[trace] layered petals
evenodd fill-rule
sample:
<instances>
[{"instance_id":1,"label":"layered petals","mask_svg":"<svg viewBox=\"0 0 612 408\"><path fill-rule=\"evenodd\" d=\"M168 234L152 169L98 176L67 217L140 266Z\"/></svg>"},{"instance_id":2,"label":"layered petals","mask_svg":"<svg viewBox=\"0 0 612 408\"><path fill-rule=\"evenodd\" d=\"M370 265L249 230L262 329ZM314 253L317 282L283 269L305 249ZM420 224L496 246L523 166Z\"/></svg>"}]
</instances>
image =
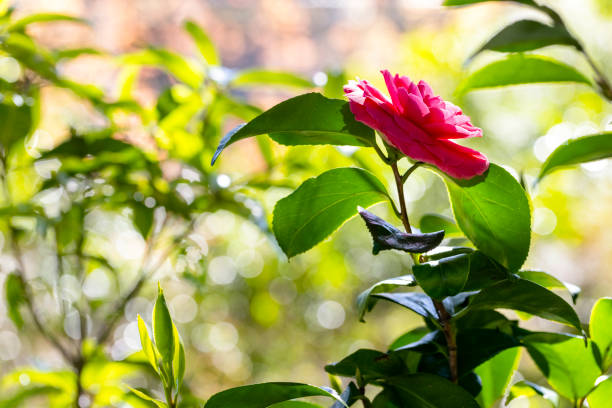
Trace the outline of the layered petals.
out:
<instances>
[{"instance_id":1,"label":"layered petals","mask_svg":"<svg viewBox=\"0 0 612 408\"><path fill-rule=\"evenodd\" d=\"M485 173L489 165L488 160L483 154L448 140L482 136L482 131L471 124L469 117L463 114L460 108L434 94L430 86L424 80L416 84L406 77L397 75L393 76L386 69L382 72L391 100L365 80L350 81L344 88L352 112L357 120L379 131L388 143L413 159L434 165L452 177L466 179Z\"/></svg>"}]
</instances>

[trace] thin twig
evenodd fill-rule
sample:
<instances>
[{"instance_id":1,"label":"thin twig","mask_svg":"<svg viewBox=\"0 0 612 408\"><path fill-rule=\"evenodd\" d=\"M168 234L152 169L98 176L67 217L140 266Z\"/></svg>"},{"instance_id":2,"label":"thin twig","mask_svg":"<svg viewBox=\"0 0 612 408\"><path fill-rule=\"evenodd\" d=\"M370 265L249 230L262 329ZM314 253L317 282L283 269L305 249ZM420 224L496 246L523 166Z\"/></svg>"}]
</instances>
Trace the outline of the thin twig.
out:
<instances>
[{"instance_id":1,"label":"thin twig","mask_svg":"<svg viewBox=\"0 0 612 408\"><path fill-rule=\"evenodd\" d=\"M445 338L447 344L449 364L450 375L452 383L457 383L458 379L458 369L457 348L455 334L451 322L451 317L441 301L433 300L434 304L439 316L439 320L442 327Z\"/></svg>"},{"instance_id":2,"label":"thin twig","mask_svg":"<svg viewBox=\"0 0 612 408\"><path fill-rule=\"evenodd\" d=\"M397 165L397 161L390 164L393 171L395 179L398 192L400 207L400 213L402 222L407 233L411 233L412 231L408 218L406 206L405 201L403 184L402 177L399 172Z\"/></svg>"}]
</instances>

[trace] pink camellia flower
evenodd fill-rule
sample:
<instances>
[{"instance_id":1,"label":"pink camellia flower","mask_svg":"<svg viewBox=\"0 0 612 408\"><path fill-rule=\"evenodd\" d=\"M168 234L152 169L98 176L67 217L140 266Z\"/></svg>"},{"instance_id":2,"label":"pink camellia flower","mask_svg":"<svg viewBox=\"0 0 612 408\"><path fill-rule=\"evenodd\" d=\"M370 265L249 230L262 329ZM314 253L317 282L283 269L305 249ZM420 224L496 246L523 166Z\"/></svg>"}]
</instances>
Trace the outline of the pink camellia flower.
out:
<instances>
[{"instance_id":1,"label":"pink camellia flower","mask_svg":"<svg viewBox=\"0 0 612 408\"><path fill-rule=\"evenodd\" d=\"M387 69L382 71L391 100L364 80L351 81L343 87L352 112L357 120L379 131L388 143L415 160L433 164L452 177L466 179L482 174L488 169L489 161L483 154L448 140L453 139L482 136L482 130L472 125L469 117L463 114L460 108L434 95L430 86L424 80L416 84L406 77L397 75L393 77Z\"/></svg>"}]
</instances>

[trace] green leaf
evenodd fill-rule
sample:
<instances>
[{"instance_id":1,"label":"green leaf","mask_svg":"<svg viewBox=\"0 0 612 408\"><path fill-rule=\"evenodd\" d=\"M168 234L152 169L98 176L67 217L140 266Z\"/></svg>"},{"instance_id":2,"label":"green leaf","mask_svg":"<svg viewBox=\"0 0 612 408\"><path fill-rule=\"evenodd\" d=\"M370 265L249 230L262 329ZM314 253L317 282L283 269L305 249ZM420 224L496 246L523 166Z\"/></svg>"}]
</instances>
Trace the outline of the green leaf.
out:
<instances>
[{"instance_id":1,"label":"green leaf","mask_svg":"<svg viewBox=\"0 0 612 408\"><path fill-rule=\"evenodd\" d=\"M405 346L415 342L419 340L431 331L426 327L418 327L405 333L400 336L394 340L388 348L390 350L394 350Z\"/></svg>"},{"instance_id":2,"label":"green leaf","mask_svg":"<svg viewBox=\"0 0 612 408\"><path fill-rule=\"evenodd\" d=\"M558 394L554 391L546 387L527 381L523 380L512 385L507 398L505 402L508 408L513 406L517 408L524 407L526 402L528 402L528 407L545 408L554 408L559 406L560 399ZM516 398L519 402L513 402Z\"/></svg>"},{"instance_id":3,"label":"green leaf","mask_svg":"<svg viewBox=\"0 0 612 408\"><path fill-rule=\"evenodd\" d=\"M559 169L578 164L612 157L612 131L604 133L586 136L568 140L554 150L552 154L547 158L540 171L538 178L539 181L545 176Z\"/></svg>"},{"instance_id":4,"label":"green leaf","mask_svg":"<svg viewBox=\"0 0 612 408\"><path fill-rule=\"evenodd\" d=\"M281 85L303 89L314 88L314 84L308 80L292 73L280 71L272 71L260 69L249 69L240 72L231 80L230 85L238 87L240 86L259 85Z\"/></svg>"},{"instance_id":5,"label":"green leaf","mask_svg":"<svg viewBox=\"0 0 612 408\"><path fill-rule=\"evenodd\" d=\"M357 308L360 322L364 322L364 314L372 310L377 300L373 295L378 293L387 292L398 287L416 286L416 281L412 275L407 275L380 281L378 282L357 296Z\"/></svg>"},{"instance_id":6,"label":"green leaf","mask_svg":"<svg viewBox=\"0 0 612 408\"><path fill-rule=\"evenodd\" d=\"M608 408L610 404L610 398L612 395L612 377L609 377L605 380L600 382L597 386L594 391L587 396L587 400L590 408Z\"/></svg>"},{"instance_id":7,"label":"green leaf","mask_svg":"<svg viewBox=\"0 0 612 408\"><path fill-rule=\"evenodd\" d=\"M158 354L155 346L152 342L149 335L148 330L145 323L139 314L138 317L138 327L141 345L144 353L149 363L154 370L159 373L158 360Z\"/></svg>"},{"instance_id":8,"label":"green leaf","mask_svg":"<svg viewBox=\"0 0 612 408\"><path fill-rule=\"evenodd\" d=\"M325 239L345 222L356 215L358 206L368 207L388 198L384 185L372 174L364 170L356 168L338 168L326 172L317 177L306 180L299 188L276 204L273 215L273 230L280 246L287 256L291 257L306 251Z\"/></svg>"},{"instance_id":9,"label":"green leaf","mask_svg":"<svg viewBox=\"0 0 612 408\"><path fill-rule=\"evenodd\" d=\"M13 273L7 275L5 282L5 293L8 312L8 315L18 329L22 328L24 324L23 318L19 309L21 305L26 302L26 295L21 277Z\"/></svg>"},{"instance_id":10,"label":"green leaf","mask_svg":"<svg viewBox=\"0 0 612 408\"><path fill-rule=\"evenodd\" d=\"M193 21L189 20L184 23L184 28L192 38L196 45L200 53L208 65L212 65L217 66L221 64L219 56L215 46L208 35L205 32L198 24Z\"/></svg>"},{"instance_id":11,"label":"green leaf","mask_svg":"<svg viewBox=\"0 0 612 408\"><path fill-rule=\"evenodd\" d=\"M30 131L32 126L32 111L31 107L25 104L17 106L9 102L5 103L0 103L0 146L6 155L11 146L16 142L24 139Z\"/></svg>"},{"instance_id":12,"label":"green leaf","mask_svg":"<svg viewBox=\"0 0 612 408\"><path fill-rule=\"evenodd\" d=\"M460 228L478 249L507 268L513 270L520 268L528 255L531 235L531 220L529 200L525 191L517 181L506 170L492 163L484 175L468 180L460 180L444 177L449 194L454 215Z\"/></svg>"},{"instance_id":13,"label":"green leaf","mask_svg":"<svg viewBox=\"0 0 612 408\"><path fill-rule=\"evenodd\" d=\"M531 281L551 290L559 290L559 289L567 291L571 297L575 305L577 298L581 292L581 290L578 286L568 283L563 282L548 273L540 271L520 271L516 274L522 278Z\"/></svg>"},{"instance_id":14,"label":"green leaf","mask_svg":"<svg viewBox=\"0 0 612 408\"><path fill-rule=\"evenodd\" d=\"M380 293L373 295L376 298L383 299L407 308L420 315L426 318L438 319L438 314L431 298L424 293L416 292L405 292L403 293ZM460 308L473 293L463 293L443 299L444 306L451 315L455 314L455 309Z\"/></svg>"},{"instance_id":15,"label":"green leaf","mask_svg":"<svg viewBox=\"0 0 612 408\"><path fill-rule=\"evenodd\" d=\"M520 341L515 337L505 333L497 329L491 329L475 328L462 331L457 334L458 363L460 376L473 370L481 364L507 349L515 348L521 345Z\"/></svg>"},{"instance_id":16,"label":"green leaf","mask_svg":"<svg viewBox=\"0 0 612 408\"><path fill-rule=\"evenodd\" d=\"M470 252L470 270L468 278L463 289L465 291L475 291L490 286L495 283L502 281L512 276L507 269L491 258L487 256L480 251Z\"/></svg>"},{"instance_id":17,"label":"green leaf","mask_svg":"<svg viewBox=\"0 0 612 408\"><path fill-rule=\"evenodd\" d=\"M444 231L437 231L433 233L408 233L404 232L377 216L359 207L358 212L365 222L368 229L373 239L373 254L376 255L382 250L395 249L411 253L420 253L427 252L437 247L441 242L444 237Z\"/></svg>"},{"instance_id":18,"label":"green leaf","mask_svg":"<svg viewBox=\"0 0 612 408\"><path fill-rule=\"evenodd\" d=\"M434 232L442 230L445 232L445 236L457 235L461 235L461 231L456 224L452 219L441 215L435 214L426 214L421 217L419 224L419 228L422 232L427 233Z\"/></svg>"},{"instance_id":19,"label":"green leaf","mask_svg":"<svg viewBox=\"0 0 612 408\"><path fill-rule=\"evenodd\" d=\"M494 284L482 290L471 299L469 309L509 309L529 313L550 320L565 324L573 327L582 332L580 321L578 316L573 308L559 296L545 288L528 280L522 279L509 279Z\"/></svg>"},{"instance_id":20,"label":"green leaf","mask_svg":"<svg viewBox=\"0 0 612 408\"><path fill-rule=\"evenodd\" d=\"M132 204L133 214L133 220L134 224L145 240L148 237L153 225L154 217L154 208L150 208L144 205L143 203L134 201Z\"/></svg>"},{"instance_id":21,"label":"green leaf","mask_svg":"<svg viewBox=\"0 0 612 408\"><path fill-rule=\"evenodd\" d=\"M87 20L77 17L68 15L53 13L39 13L29 15L18 20L9 26L9 31L23 31L28 25L33 23L48 22L57 22L59 21L80 23L83 24L87 24Z\"/></svg>"},{"instance_id":22,"label":"green leaf","mask_svg":"<svg viewBox=\"0 0 612 408\"><path fill-rule=\"evenodd\" d=\"M27 406L25 402L32 398L44 396L52 396L61 392L61 389L52 386L48 386L35 386L25 387L21 386L18 390L10 395L2 395L0 398L0 408L13 408Z\"/></svg>"},{"instance_id":23,"label":"green leaf","mask_svg":"<svg viewBox=\"0 0 612 408\"><path fill-rule=\"evenodd\" d=\"M144 400L152 403L156 405L157 407L162 408L167 408L168 406L167 404L148 395L144 392L134 388L128 386L128 389L135 395L140 398Z\"/></svg>"},{"instance_id":24,"label":"green leaf","mask_svg":"<svg viewBox=\"0 0 612 408\"><path fill-rule=\"evenodd\" d=\"M553 59L534 55L512 54L501 60L495 61L474 72L464 79L457 89L457 93L462 94L475 89L488 88L513 85L538 83L567 82L581 83L591 86L592 82L584 75L572 67Z\"/></svg>"},{"instance_id":25,"label":"green leaf","mask_svg":"<svg viewBox=\"0 0 612 408\"><path fill-rule=\"evenodd\" d=\"M150 48L132 54L128 54L121 57L121 62L128 64L153 66L164 69L180 81L195 89L199 88L204 78L202 73L192 66L193 65L180 55L164 49Z\"/></svg>"},{"instance_id":26,"label":"green leaf","mask_svg":"<svg viewBox=\"0 0 612 408\"><path fill-rule=\"evenodd\" d=\"M612 298L599 298L592 309L590 319L590 325L589 327L591 338L597 346L601 355L602 363L605 372L612 364Z\"/></svg>"},{"instance_id":27,"label":"green leaf","mask_svg":"<svg viewBox=\"0 0 612 408\"><path fill-rule=\"evenodd\" d=\"M322 406L315 404L310 403L303 401L286 401L279 403L268 406L271 408L323 408Z\"/></svg>"},{"instance_id":28,"label":"green leaf","mask_svg":"<svg viewBox=\"0 0 612 408\"><path fill-rule=\"evenodd\" d=\"M185 352L183 344L181 340L177 328L173 323L173 336L174 348L175 352L173 360L173 370L175 377L176 389L180 391L181 386L184 378L185 370Z\"/></svg>"},{"instance_id":29,"label":"green leaf","mask_svg":"<svg viewBox=\"0 0 612 408\"><path fill-rule=\"evenodd\" d=\"M325 396L340 401L339 396L326 389L306 384L286 382L270 382L237 387L223 391L212 396L205 404L203 408L265 408L277 403L298 398L314 396Z\"/></svg>"},{"instance_id":30,"label":"green leaf","mask_svg":"<svg viewBox=\"0 0 612 408\"><path fill-rule=\"evenodd\" d=\"M515 371L517 370L521 355L521 348L516 347L505 350L496 355L480 365L474 370L481 380L482 384L482 389L477 398L482 408L493 408L498 400L503 397Z\"/></svg>"},{"instance_id":31,"label":"green leaf","mask_svg":"<svg viewBox=\"0 0 612 408\"><path fill-rule=\"evenodd\" d=\"M325 366L325 371L331 374L346 377L360 377L364 384L392 376L407 374L407 367L397 354L389 354L375 350L365 349L360 349L347 356L337 363L329 364Z\"/></svg>"},{"instance_id":32,"label":"green leaf","mask_svg":"<svg viewBox=\"0 0 612 408\"><path fill-rule=\"evenodd\" d=\"M532 0L445 0L443 5L448 6L453 6L468 5L486 2L491 1L511 1L524 4L534 6L538 5Z\"/></svg>"},{"instance_id":33,"label":"green leaf","mask_svg":"<svg viewBox=\"0 0 612 408\"><path fill-rule=\"evenodd\" d=\"M478 404L466 390L444 378L433 374L423 373L392 378L388 379L388 383L398 392L403 407L420 408L479 408Z\"/></svg>"},{"instance_id":34,"label":"green leaf","mask_svg":"<svg viewBox=\"0 0 612 408\"><path fill-rule=\"evenodd\" d=\"M153 330L156 347L160 354L165 364L169 366L172 364L175 352L174 335L174 326L168 309L166 303L161 286L158 287L158 296L153 309Z\"/></svg>"},{"instance_id":35,"label":"green leaf","mask_svg":"<svg viewBox=\"0 0 612 408\"><path fill-rule=\"evenodd\" d=\"M593 346L590 340L586 346L584 338L557 334L552 336L548 333L545 337L535 334L526 337L524 341L532 358L550 384L558 393L572 401L577 401L586 396L594 386L596 380L601 374L600 368L595 360ZM553 337L555 341L551 342Z\"/></svg>"},{"instance_id":36,"label":"green leaf","mask_svg":"<svg viewBox=\"0 0 612 408\"><path fill-rule=\"evenodd\" d=\"M467 281L470 270L470 264L471 254L460 254L454 256L442 259L438 261L432 261L420 264L413 265L412 270L415 277L419 285L428 295L437 300L441 300L446 297L456 295L462 291Z\"/></svg>"},{"instance_id":37,"label":"green leaf","mask_svg":"<svg viewBox=\"0 0 612 408\"><path fill-rule=\"evenodd\" d=\"M569 45L580 49L580 45L567 30L564 26L558 25L551 26L534 20L520 20L507 26L495 35L477 51L470 58L470 59L484 50L491 50L503 52L519 52L532 50L551 45Z\"/></svg>"},{"instance_id":38,"label":"green leaf","mask_svg":"<svg viewBox=\"0 0 612 408\"><path fill-rule=\"evenodd\" d=\"M356 120L351 112L347 102L335 99L328 99L318 93L309 93L292 98L281 103L264 112L246 124L237 127L231 131L221 140L212 160L213 165L224 149L234 142L257 135L268 134L279 143L287 145L316 145L323 144L365 146L372 146L375 141L374 131Z\"/></svg>"}]
</instances>

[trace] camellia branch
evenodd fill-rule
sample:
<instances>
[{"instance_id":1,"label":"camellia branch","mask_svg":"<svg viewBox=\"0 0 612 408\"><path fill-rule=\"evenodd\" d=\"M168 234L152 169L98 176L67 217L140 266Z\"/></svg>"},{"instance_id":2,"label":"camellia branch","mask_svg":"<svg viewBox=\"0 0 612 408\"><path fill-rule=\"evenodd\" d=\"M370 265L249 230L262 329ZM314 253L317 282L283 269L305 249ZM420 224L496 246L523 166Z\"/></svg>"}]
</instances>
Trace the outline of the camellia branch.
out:
<instances>
[{"instance_id":1,"label":"camellia branch","mask_svg":"<svg viewBox=\"0 0 612 408\"><path fill-rule=\"evenodd\" d=\"M452 382L457 383L458 379L458 364L456 338L452 324L450 315L442 302L432 299L438 315L440 324L446 340L448 351L450 378ZM399 198L401 219L407 233L413 233L409 221L405 202L404 183L413 172L423 163L418 161L401 176L397 166L397 161L393 161L390 165L393 171L396 183ZM413 256L415 263L419 263L419 256Z\"/></svg>"}]
</instances>

